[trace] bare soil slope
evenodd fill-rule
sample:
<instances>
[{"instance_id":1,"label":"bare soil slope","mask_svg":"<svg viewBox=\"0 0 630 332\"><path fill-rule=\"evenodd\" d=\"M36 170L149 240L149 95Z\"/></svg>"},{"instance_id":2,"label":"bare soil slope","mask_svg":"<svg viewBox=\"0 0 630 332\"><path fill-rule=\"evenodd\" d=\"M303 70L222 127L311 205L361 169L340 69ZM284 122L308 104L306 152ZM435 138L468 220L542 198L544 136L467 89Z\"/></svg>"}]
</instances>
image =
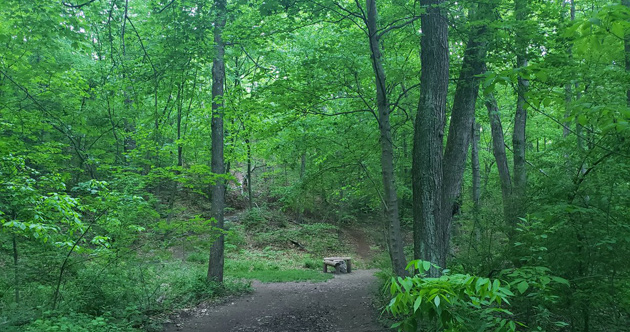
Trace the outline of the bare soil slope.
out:
<instances>
[{"instance_id":1,"label":"bare soil slope","mask_svg":"<svg viewBox=\"0 0 630 332\"><path fill-rule=\"evenodd\" d=\"M354 270L351 274L337 274L334 279L319 283L304 282L274 283L254 283L255 293L234 299L225 303L196 309L194 315L178 323L171 324L166 327L165 332L189 331L218 332L295 332L299 331L320 332L382 332L389 331L376 321L379 313L372 300L376 290L376 278L373 273L378 270Z\"/></svg>"}]
</instances>

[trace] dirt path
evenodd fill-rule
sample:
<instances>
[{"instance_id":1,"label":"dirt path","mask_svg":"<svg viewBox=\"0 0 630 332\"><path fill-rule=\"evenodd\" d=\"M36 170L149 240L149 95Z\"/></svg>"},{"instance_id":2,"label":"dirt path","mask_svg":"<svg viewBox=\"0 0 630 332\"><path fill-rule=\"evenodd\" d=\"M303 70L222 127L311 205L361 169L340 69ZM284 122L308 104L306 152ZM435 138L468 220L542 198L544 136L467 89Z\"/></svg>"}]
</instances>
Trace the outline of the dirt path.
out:
<instances>
[{"instance_id":1,"label":"dirt path","mask_svg":"<svg viewBox=\"0 0 630 332\"><path fill-rule=\"evenodd\" d=\"M353 227L348 227L342 229L349 237L352 244L355 248L357 254L363 259L369 260L374 255L372 255L369 242L364 231L360 229Z\"/></svg>"},{"instance_id":2,"label":"dirt path","mask_svg":"<svg viewBox=\"0 0 630 332\"><path fill-rule=\"evenodd\" d=\"M179 324L172 324L165 329L166 332L186 331L223 332L240 332L244 331L261 332L295 332L299 331L310 332L382 332L389 331L376 321L379 311L373 306L372 299L376 291L376 278L373 274L378 270L356 270L349 274L341 274L326 282L314 283L309 282L295 283L254 283L255 293L234 299L224 304L198 309L199 315L195 315Z\"/></svg>"}]
</instances>

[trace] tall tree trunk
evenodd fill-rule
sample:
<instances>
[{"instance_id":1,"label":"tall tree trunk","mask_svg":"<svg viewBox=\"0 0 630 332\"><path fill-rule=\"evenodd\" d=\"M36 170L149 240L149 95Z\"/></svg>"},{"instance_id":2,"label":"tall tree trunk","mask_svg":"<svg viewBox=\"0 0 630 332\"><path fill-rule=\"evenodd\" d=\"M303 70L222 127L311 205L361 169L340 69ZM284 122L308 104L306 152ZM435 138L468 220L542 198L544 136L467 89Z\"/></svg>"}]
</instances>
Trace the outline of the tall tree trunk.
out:
<instances>
[{"instance_id":1,"label":"tall tree trunk","mask_svg":"<svg viewBox=\"0 0 630 332\"><path fill-rule=\"evenodd\" d=\"M296 223L300 224L303 222L304 204L303 199L304 201L303 195L300 195L298 199L298 203L296 207L297 217ZM301 155L300 160L300 170L299 177L301 187L303 185L304 177L306 169L306 154L304 151Z\"/></svg>"},{"instance_id":2,"label":"tall tree trunk","mask_svg":"<svg viewBox=\"0 0 630 332\"><path fill-rule=\"evenodd\" d=\"M571 114L571 104L573 100L573 84L577 90L578 86L577 82L573 83L569 82L565 84L565 122L563 128L563 137L565 138L569 136L570 132L570 125L568 119ZM575 0L570 0L570 16L569 18L572 23L575 19ZM569 61L572 66L573 64L573 60L572 47L573 46L569 45L567 52L569 56ZM577 140L578 144L578 150L581 146L580 139L578 136ZM580 126L576 120L576 127Z\"/></svg>"},{"instance_id":3,"label":"tall tree trunk","mask_svg":"<svg viewBox=\"0 0 630 332\"><path fill-rule=\"evenodd\" d=\"M18 254L17 241L17 237L14 233L12 239L13 252L14 274L14 289L15 303L19 305L20 299L20 280L19 275Z\"/></svg>"},{"instance_id":4,"label":"tall tree trunk","mask_svg":"<svg viewBox=\"0 0 630 332\"><path fill-rule=\"evenodd\" d=\"M474 121L471 128L472 132L471 151L472 175L472 191L474 228L475 238L478 243L481 239L480 216L480 199L481 193L479 152L480 130L480 125Z\"/></svg>"},{"instance_id":5,"label":"tall tree trunk","mask_svg":"<svg viewBox=\"0 0 630 332\"><path fill-rule=\"evenodd\" d=\"M422 0L420 4L427 9L425 13L421 15L421 28L423 33L421 37L421 93L415 125L412 165L414 228L414 257L446 267L446 256L442 254L448 250L443 243L445 228L441 221L442 214L442 164L446 101L448 90L449 69L448 24L446 13L443 7L444 0ZM433 269L429 273L434 276L439 272Z\"/></svg>"},{"instance_id":6,"label":"tall tree trunk","mask_svg":"<svg viewBox=\"0 0 630 332\"><path fill-rule=\"evenodd\" d=\"M486 28L483 24L472 29L469 37L455 93L451 118L445 151L442 159L442 150L445 121L446 98L448 90L448 67L449 61L447 20L440 7L441 1L427 1L422 4L428 6L427 13L422 17L421 58L422 73L421 82L421 97L416 121L413 164L414 168L414 253L416 257L428 260L444 268L449 251L452 220L457 199L461 192L462 182L472 130L474 115L480 80L479 76L483 71L486 52ZM491 13L489 5L481 5L472 17L485 17ZM438 275L439 271L431 269L430 275Z\"/></svg>"},{"instance_id":7,"label":"tall tree trunk","mask_svg":"<svg viewBox=\"0 0 630 332\"><path fill-rule=\"evenodd\" d=\"M394 155L390 121L390 106L388 100L386 88L386 79L380 47L380 40L378 32L378 16L375 0L366 0L367 16L367 23L371 55L372 65L375 77L377 104L380 134L382 178L384 189L384 212L388 225L388 243L390 256L394 273L400 276L405 275L406 259L404 255L404 250L401 233L398 200L395 180L394 163Z\"/></svg>"},{"instance_id":8,"label":"tall tree trunk","mask_svg":"<svg viewBox=\"0 0 630 332\"><path fill-rule=\"evenodd\" d=\"M520 75L518 76L517 98L517 102L514 123L514 129L512 138L513 148L513 193L515 196L513 201L512 209L517 217L523 216L525 210L524 205L526 195L527 177L525 156L526 152L526 129L527 111L525 107L526 100L525 97L529 87L529 81ZM522 69L528 66L527 51L529 41L527 37L528 31L524 26L528 17L528 0L515 0L515 12L518 29L517 27L516 47L517 67Z\"/></svg>"},{"instance_id":9,"label":"tall tree trunk","mask_svg":"<svg viewBox=\"0 0 630 332\"><path fill-rule=\"evenodd\" d=\"M183 167L183 147L181 141L181 135L182 131L181 130L182 116L183 100L179 99L181 98L183 99L184 89L184 83L182 82L179 90L178 91L178 95L177 100L178 104L177 109L177 150L178 166Z\"/></svg>"},{"instance_id":10,"label":"tall tree trunk","mask_svg":"<svg viewBox=\"0 0 630 332\"><path fill-rule=\"evenodd\" d=\"M249 139L246 139L245 141L247 148L247 184L248 202L248 206L250 211L252 210L253 206L252 184L252 160L251 143Z\"/></svg>"},{"instance_id":11,"label":"tall tree trunk","mask_svg":"<svg viewBox=\"0 0 630 332\"><path fill-rule=\"evenodd\" d=\"M629 32L627 28L626 31L624 35L624 41L625 61L625 69L627 73L630 73L630 30ZM629 108L630 106L630 87L629 87L626 92L627 104ZM622 0L622 4L627 7L630 8L630 0Z\"/></svg>"},{"instance_id":12,"label":"tall tree trunk","mask_svg":"<svg viewBox=\"0 0 630 332\"><path fill-rule=\"evenodd\" d=\"M211 124L212 134L212 146L211 169L214 174L220 175L225 173L224 148L224 135L223 122L224 102L225 62L224 64L225 45L222 37L222 33L226 23L226 0L214 0L216 20L214 23L214 30L215 56L212 69L212 120ZM221 233L214 241L211 248L207 278L222 284L224 275L224 236L222 232L224 228L225 184L224 180L218 179L212 187L212 197L211 216L216 222L215 226Z\"/></svg>"},{"instance_id":13,"label":"tall tree trunk","mask_svg":"<svg viewBox=\"0 0 630 332\"><path fill-rule=\"evenodd\" d=\"M472 28L464 54L464 57L455 93L443 163L442 215L441 220L443 226L442 241L443 245L441 254L444 261L448 253L451 233L452 219L456 212L456 203L461 193L463 177L466 164L471 137L471 129L474 121L476 104L480 82L480 76L484 70L487 47L486 33L487 28L484 24ZM490 18L491 8L489 4L480 4L474 13L468 15L474 21Z\"/></svg>"},{"instance_id":14,"label":"tall tree trunk","mask_svg":"<svg viewBox=\"0 0 630 332\"><path fill-rule=\"evenodd\" d=\"M493 149L493 154L495 158L499 175L501 189L503 202L503 207L504 217L509 230L515 226L515 219L511 210L512 202L512 184L505 146L505 141L497 102L494 96L490 94L485 102L488 114L490 120Z\"/></svg>"}]
</instances>

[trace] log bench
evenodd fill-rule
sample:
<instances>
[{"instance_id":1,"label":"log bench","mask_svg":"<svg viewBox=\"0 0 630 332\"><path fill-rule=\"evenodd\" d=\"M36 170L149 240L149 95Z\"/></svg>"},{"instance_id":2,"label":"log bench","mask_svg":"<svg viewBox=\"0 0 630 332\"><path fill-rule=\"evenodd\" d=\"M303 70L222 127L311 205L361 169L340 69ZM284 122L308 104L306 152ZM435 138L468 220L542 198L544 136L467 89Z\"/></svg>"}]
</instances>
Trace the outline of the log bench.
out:
<instances>
[{"instance_id":1,"label":"log bench","mask_svg":"<svg viewBox=\"0 0 630 332\"><path fill-rule=\"evenodd\" d=\"M343 263L345 263L347 273L351 273L352 269L351 262L351 257L325 257L323 260L323 272L326 273L328 272L328 266L331 266L335 267L335 272L337 273L341 273L342 271Z\"/></svg>"}]
</instances>

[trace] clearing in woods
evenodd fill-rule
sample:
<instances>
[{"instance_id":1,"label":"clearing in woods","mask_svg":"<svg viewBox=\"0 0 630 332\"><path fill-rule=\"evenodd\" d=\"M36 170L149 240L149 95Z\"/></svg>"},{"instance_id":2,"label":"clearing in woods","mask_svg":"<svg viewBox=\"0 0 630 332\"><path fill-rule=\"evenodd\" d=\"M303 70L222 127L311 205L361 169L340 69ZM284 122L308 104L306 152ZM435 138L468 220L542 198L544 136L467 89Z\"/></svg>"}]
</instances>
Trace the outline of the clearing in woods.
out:
<instances>
[{"instance_id":1,"label":"clearing in woods","mask_svg":"<svg viewBox=\"0 0 630 332\"><path fill-rule=\"evenodd\" d=\"M378 285L374 273L378 270L354 270L349 274L337 274L333 280L317 283L307 282L265 283L254 282L254 293L233 299L221 304L197 308L189 318L180 317L180 322L167 325L165 331L170 332L186 331L195 332L241 332L245 331L258 332L295 332L299 331L318 332L384 332L389 330L376 321L380 313L372 302Z\"/></svg>"}]
</instances>

